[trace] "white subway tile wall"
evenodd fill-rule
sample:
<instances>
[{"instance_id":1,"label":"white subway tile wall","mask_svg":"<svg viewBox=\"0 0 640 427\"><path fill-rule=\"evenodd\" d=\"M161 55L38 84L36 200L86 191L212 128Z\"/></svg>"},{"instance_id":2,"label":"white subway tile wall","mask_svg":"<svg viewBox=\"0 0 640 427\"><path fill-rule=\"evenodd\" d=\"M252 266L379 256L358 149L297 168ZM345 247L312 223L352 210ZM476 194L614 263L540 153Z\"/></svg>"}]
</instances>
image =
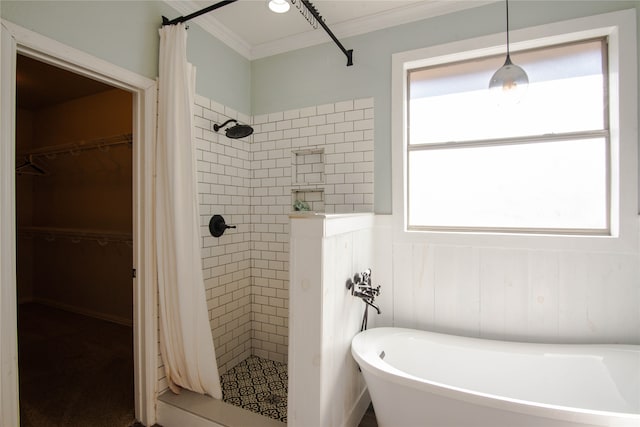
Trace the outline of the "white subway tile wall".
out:
<instances>
[{"instance_id":1,"label":"white subway tile wall","mask_svg":"<svg viewBox=\"0 0 640 427\"><path fill-rule=\"evenodd\" d=\"M250 138L230 139L225 136L223 128L215 133L214 124L220 124L229 119L235 119L242 123L250 123L251 119L206 98L197 96L194 112L195 128L194 137L197 150L197 168L201 222L203 271L209 316L220 375L251 355L251 226L250 222L251 182L251 154ZM222 215L227 224L237 228L227 230L220 238L212 237L207 225L214 214Z\"/></svg>"},{"instance_id":2,"label":"white subway tile wall","mask_svg":"<svg viewBox=\"0 0 640 427\"><path fill-rule=\"evenodd\" d=\"M374 144L373 133L374 107L373 97L256 116L253 121L255 130L251 149L253 156L251 169L253 173L251 206L252 242L252 327L253 335L252 346L254 355L282 362L287 362L288 344L289 215L294 210L293 203L297 200L306 201L311 209L328 213L373 212L373 148Z\"/></svg>"},{"instance_id":3,"label":"white subway tile wall","mask_svg":"<svg viewBox=\"0 0 640 427\"><path fill-rule=\"evenodd\" d=\"M253 355L281 362L287 362L288 344L289 215L296 199L306 201L311 210L328 213L373 212L373 132L374 110L373 98L360 99L250 117L246 116L202 96L196 96L194 141L197 151L197 168L201 224L203 269L210 321L220 375L249 356ZM246 123L252 123L255 130L252 136L236 140L225 138L223 129L215 133L213 126L231 118ZM221 214L228 224L237 226L218 238L210 236L208 222L214 214ZM159 391L168 388L160 355L158 360Z\"/></svg>"}]
</instances>

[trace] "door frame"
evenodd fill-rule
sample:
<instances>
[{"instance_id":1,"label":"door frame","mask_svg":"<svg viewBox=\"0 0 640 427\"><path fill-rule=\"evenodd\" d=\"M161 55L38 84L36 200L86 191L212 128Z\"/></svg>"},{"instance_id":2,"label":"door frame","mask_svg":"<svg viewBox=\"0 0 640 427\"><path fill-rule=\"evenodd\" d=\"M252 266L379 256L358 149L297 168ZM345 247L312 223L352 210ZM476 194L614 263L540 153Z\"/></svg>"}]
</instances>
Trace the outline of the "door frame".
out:
<instances>
[{"instance_id":1,"label":"door frame","mask_svg":"<svg viewBox=\"0 0 640 427\"><path fill-rule=\"evenodd\" d=\"M19 396L17 334L15 177L16 57L21 54L102 82L131 93L133 100L133 265L136 273L133 283L133 312L135 407L135 418L147 426L156 422L157 374L157 316L153 248L153 155L155 142L157 83L152 80L2 19L1 24L0 67L0 344L0 426L19 426Z\"/></svg>"}]
</instances>

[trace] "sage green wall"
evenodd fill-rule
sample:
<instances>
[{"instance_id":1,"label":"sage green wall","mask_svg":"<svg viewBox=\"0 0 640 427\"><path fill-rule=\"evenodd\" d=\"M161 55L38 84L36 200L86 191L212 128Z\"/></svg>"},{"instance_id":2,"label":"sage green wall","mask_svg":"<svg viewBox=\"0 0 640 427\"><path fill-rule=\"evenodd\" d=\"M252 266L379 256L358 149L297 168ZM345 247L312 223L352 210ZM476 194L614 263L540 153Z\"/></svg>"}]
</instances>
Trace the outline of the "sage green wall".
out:
<instances>
[{"instance_id":1,"label":"sage green wall","mask_svg":"<svg viewBox=\"0 0 640 427\"><path fill-rule=\"evenodd\" d=\"M340 40L347 49L354 49L354 66L346 67L346 58L333 42L253 61L251 65L252 99L253 114L262 114L358 98L373 97L375 104L375 139L374 208L376 213L392 213L391 176L391 56L396 53L505 31L504 1L497 3ZM640 9L640 1L534 1L517 1L510 2L510 28L515 29L631 8Z\"/></svg>"},{"instance_id":2,"label":"sage green wall","mask_svg":"<svg viewBox=\"0 0 640 427\"><path fill-rule=\"evenodd\" d=\"M351 99L373 97L375 101L375 213L392 213L391 182L391 127L390 123L391 75L391 55L395 53L504 31L504 4L501 2L341 40L346 47L354 49L354 66L346 68L346 58L332 42L250 62L193 24L189 31L188 56L198 69L197 92L245 114L262 114ZM173 17L180 15L163 1L11 1L1 0L0 15L5 19L150 78L157 76L158 30L162 15ZM555 1L517 0L510 3L511 28L515 29L630 8L640 9L640 1L577 0Z\"/></svg>"},{"instance_id":3,"label":"sage green wall","mask_svg":"<svg viewBox=\"0 0 640 427\"><path fill-rule=\"evenodd\" d=\"M154 80L158 74L159 29L162 15L172 18L182 15L162 1L12 1L0 0L0 15L5 19L23 27ZM250 62L196 25L191 25L188 34L188 59L197 67L197 93L245 114L251 114L250 97Z\"/></svg>"}]
</instances>

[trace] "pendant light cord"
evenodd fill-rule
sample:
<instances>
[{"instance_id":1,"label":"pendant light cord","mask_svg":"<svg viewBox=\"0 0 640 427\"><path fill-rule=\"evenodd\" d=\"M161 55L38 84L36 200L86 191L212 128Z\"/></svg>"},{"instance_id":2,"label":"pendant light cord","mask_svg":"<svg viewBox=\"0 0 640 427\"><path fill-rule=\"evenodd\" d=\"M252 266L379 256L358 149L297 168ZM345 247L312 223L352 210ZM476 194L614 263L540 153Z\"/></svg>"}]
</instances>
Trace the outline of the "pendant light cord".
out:
<instances>
[{"instance_id":1,"label":"pendant light cord","mask_svg":"<svg viewBox=\"0 0 640 427\"><path fill-rule=\"evenodd\" d=\"M506 1L506 24L507 30L506 34L507 48L507 57L511 56L510 55L510 50L509 31L509 7L508 0L504 0Z\"/></svg>"}]
</instances>

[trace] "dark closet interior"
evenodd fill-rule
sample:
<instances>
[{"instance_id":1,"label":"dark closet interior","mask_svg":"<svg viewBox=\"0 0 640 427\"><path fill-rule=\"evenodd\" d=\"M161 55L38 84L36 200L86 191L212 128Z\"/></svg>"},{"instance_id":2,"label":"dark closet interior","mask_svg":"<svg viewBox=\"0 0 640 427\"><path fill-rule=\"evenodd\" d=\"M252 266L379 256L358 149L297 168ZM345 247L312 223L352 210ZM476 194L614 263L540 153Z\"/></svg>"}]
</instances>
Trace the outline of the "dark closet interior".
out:
<instances>
[{"instance_id":1,"label":"dark closet interior","mask_svg":"<svg viewBox=\"0 0 640 427\"><path fill-rule=\"evenodd\" d=\"M18 55L16 77L16 192L18 328L21 426L128 426L134 422L133 372L132 205L132 94L23 55Z\"/></svg>"}]
</instances>

